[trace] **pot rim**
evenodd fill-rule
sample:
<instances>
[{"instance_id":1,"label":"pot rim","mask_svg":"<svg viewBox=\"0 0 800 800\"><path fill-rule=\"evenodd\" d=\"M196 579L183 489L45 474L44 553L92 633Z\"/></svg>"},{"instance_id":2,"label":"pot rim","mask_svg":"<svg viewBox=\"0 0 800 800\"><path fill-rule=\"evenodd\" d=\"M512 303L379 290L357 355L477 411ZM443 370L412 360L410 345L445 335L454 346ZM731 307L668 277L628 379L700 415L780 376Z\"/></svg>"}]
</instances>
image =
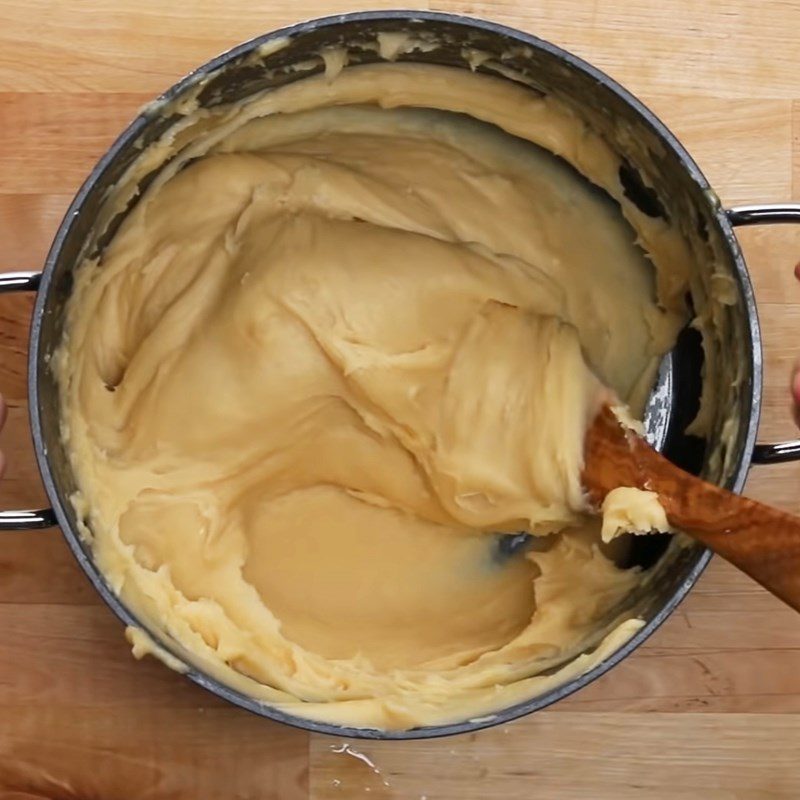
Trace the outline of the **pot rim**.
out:
<instances>
[{"instance_id":1,"label":"pot rim","mask_svg":"<svg viewBox=\"0 0 800 800\"><path fill-rule=\"evenodd\" d=\"M760 412L762 385L762 356L760 326L750 277L730 221L702 172L680 142L649 108L604 72L566 50L530 34L496 22L470 16L433 11L393 10L351 12L307 20L258 36L232 48L195 69L156 98L155 103L169 102L207 76L266 43L348 23L401 21L442 22L499 35L552 56L604 86L633 108L643 123L667 145L702 191L723 240L731 253L748 320L748 346L754 362L743 412L747 414L747 425L731 490L740 493L745 483L755 443ZM350 738L400 740L434 738L475 731L507 723L553 704L593 682L633 652L670 616L703 572L713 555L709 549L699 549L692 570L654 617L615 652L587 672L550 691L487 716L461 722L402 730L387 730L344 726L296 716L235 690L189 664L186 675L198 685L225 700L255 714L311 732ZM163 649L183 664L186 660L163 637L141 622L113 591L83 548L80 538L72 527L51 471L43 432L39 385L40 339L45 304L61 249L89 193L121 150L133 142L150 122L146 110L141 111L96 164L71 203L56 234L44 265L31 324L28 370L29 409L35 453L45 489L70 550L101 597L124 624L142 629Z\"/></svg>"}]
</instances>

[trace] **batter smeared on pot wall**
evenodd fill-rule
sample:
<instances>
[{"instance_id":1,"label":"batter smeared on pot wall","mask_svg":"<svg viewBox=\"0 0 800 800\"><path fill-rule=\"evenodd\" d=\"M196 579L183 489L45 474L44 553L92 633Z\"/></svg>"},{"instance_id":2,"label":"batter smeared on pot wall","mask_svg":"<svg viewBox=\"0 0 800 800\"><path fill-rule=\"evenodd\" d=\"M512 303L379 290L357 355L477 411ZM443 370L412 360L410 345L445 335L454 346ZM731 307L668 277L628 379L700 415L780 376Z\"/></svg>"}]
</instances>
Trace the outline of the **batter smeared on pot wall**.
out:
<instances>
[{"instance_id":1,"label":"batter smeared on pot wall","mask_svg":"<svg viewBox=\"0 0 800 800\"><path fill-rule=\"evenodd\" d=\"M506 707L588 669L636 631L639 621L608 617L642 576L616 567L601 549L600 519L589 516L579 481L585 428L607 384L640 415L658 363L685 322L685 244L665 222L646 218L621 195L613 153L555 103L507 82L438 67L382 65L347 68L333 81L313 77L264 95L247 106L188 119L184 137L160 144L162 155L174 155L116 234L101 258L81 267L57 364L67 440L97 561L117 591L153 625L166 630L203 669L294 714L350 725L399 728L461 720ZM535 532L539 545L524 558L497 559L497 531ZM616 503L612 524L658 512L631 492ZM533 140L564 157L620 201L623 211L568 166L521 139ZM538 674L566 662L557 674Z\"/></svg>"}]
</instances>

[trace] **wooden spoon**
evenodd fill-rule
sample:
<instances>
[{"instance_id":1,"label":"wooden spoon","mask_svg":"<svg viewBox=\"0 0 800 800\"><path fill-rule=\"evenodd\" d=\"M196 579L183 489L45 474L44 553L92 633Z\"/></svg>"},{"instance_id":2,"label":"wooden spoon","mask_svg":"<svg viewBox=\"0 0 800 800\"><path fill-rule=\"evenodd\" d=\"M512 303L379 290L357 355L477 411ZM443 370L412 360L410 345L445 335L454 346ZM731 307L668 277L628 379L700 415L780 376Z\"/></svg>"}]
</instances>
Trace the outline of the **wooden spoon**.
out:
<instances>
[{"instance_id":1,"label":"wooden spoon","mask_svg":"<svg viewBox=\"0 0 800 800\"><path fill-rule=\"evenodd\" d=\"M634 432L621 424L609 406L604 404L589 429L585 443L584 485L592 501L599 506L610 491L618 487L632 487L656 492L670 524L703 544L736 566L796 610L800 610L800 518L732 493L685 472L671 463Z\"/></svg>"}]
</instances>

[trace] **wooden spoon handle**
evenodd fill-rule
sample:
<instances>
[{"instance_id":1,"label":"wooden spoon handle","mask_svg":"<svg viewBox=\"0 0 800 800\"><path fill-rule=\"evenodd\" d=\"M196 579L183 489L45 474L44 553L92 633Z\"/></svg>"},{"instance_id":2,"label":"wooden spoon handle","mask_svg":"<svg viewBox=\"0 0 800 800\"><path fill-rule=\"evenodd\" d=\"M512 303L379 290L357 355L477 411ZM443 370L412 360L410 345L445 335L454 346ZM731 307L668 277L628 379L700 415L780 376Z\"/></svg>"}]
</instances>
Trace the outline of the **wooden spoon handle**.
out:
<instances>
[{"instance_id":1,"label":"wooden spoon handle","mask_svg":"<svg viewBox=\"0 0 800 800\"><path fill-rule=\"evenodd\" d=\"M671 525L702 543L732 563L793 608L800 611L800 518L732 493L681 470L648 445L645 440L621 425L609 406L603 406L587 434L583 480L592 500L599 505L614 487L628 486L656 492Z\"/></svg>"}]
</instances>

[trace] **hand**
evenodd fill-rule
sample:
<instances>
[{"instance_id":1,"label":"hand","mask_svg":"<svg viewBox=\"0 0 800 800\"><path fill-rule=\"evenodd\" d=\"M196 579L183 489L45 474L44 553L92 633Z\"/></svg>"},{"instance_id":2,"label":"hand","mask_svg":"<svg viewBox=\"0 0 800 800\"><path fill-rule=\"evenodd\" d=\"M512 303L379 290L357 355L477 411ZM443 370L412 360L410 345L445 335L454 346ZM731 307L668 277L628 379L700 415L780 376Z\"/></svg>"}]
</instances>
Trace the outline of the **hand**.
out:
<instances>
[{"instance_id":1,"label":"hand","mask_svg":"<svg viewBox=\"0 0 800 800\"><path fill-rule=\"evenodd\" d=\"M796 423L800 428L800 360L795 365L791 381L791 390L793 402L793 415Z\"/></svg>"},{"instance_id":2,"label":"hand","mask_svg":"<svg viewBox=\"0 0 800 800\"><path fill-rule=\"evenodd\" d=\"M800 359L795 364L791 379L791 390L793 405L793 415L796 423L800 428ZM800 262L798 262L794 270L795 277L800 281Z\"/></svg>"},{"instance_id":3,"label":"hand","mask_svg":"<svg viewBox=\"0 0 800 800\"><path fill-rule=\"evenodd\" d=\"M0 430L1 432L7 415L7 409L6 404L2 395L0 395ZM0 450L0 476L1 478L5 468L5 459L4 454Z\"/></svg>"}]
</instances>

